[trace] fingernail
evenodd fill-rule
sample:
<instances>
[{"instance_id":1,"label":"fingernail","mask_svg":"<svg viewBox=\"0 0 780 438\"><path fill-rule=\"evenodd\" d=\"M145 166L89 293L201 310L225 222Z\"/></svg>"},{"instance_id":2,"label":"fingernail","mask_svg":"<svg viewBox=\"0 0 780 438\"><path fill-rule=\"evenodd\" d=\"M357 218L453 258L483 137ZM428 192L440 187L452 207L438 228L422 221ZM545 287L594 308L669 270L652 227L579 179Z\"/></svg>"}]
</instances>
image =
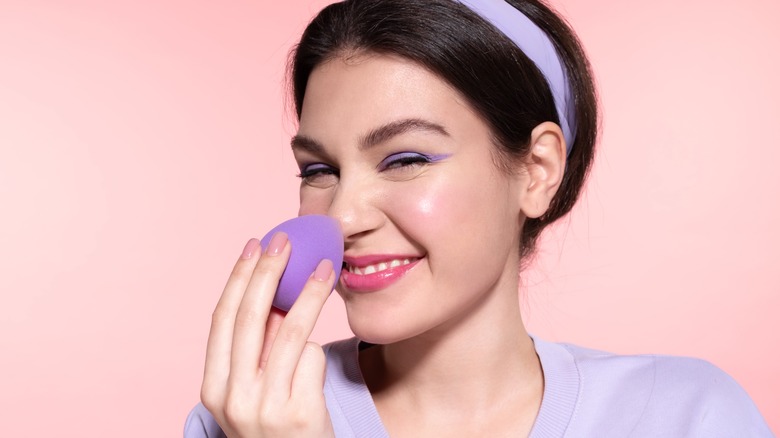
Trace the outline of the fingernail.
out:
<instances>
[{"instance_id":1,"label":"fingernail","mask_svg":"<svg viewBox=\"0 0 780 438\"><path fill-rule=\"evenodd\" d=\"M247 243L244 248L242 252L241 259L247 259L251 258L253 254L257 251L260 246L260 241L255 238L251 238Z\"/></svg>"},{"instance_id":2,"label":"fingernail","mask_svg":"<svg viewBox=\"0 0 780 438\"><path fill-rule=\"evenodd\" d=\"M333 265L330 259L323 259L318 265L313 274L315 280L321 281L325 281L329 278L331 273L333 270Z\"/></svg>"},{"instance_id":3,"label":"fingernail","mask_svg":"<svg viewBox=\"0 0 780 438\"><path fill-rule=\"evenodd\" d=\"M288 240L287 234L283 232L278 232L273 235L266 252L268 255L275 256L280 254L284 248Z\"/></svg>"}]
</instances>

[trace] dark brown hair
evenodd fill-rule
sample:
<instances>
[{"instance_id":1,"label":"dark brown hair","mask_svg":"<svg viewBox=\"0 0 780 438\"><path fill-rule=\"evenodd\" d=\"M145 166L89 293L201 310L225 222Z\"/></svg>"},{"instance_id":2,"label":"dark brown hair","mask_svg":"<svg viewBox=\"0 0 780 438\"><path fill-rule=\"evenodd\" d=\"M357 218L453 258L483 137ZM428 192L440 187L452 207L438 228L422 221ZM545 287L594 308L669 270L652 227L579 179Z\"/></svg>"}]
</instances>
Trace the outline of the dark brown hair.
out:
<instances>
[{"instance_id":1,"label":"dark brown hair","mask_svg":"<svg viewBox=\"0 0 780 438\"><path fill-rule=\"evenodd\" d=\"M514 168L514 161L528 156L532 129L544 121L559 122L549 86L541 72L509 38L464 5L452 0L348 0L327 6L309 24L290 56L289 76L296 113L300 117L309 76L318 65L336 57L369 52L399 56L413 61L425 67L449 83L463 95L490 126L500 158L498 162L505 170ZM544 228L569 212L577 200L592 163L599 124L597 98L589 63L577 38L565 21L540 0L507 0L550 36L565 66L574 97L577 132L562 183L546 213L539 218L527 218L521 236L521 255L523 259L533 252L535 242Z\"/></svg>"}]
</instances>

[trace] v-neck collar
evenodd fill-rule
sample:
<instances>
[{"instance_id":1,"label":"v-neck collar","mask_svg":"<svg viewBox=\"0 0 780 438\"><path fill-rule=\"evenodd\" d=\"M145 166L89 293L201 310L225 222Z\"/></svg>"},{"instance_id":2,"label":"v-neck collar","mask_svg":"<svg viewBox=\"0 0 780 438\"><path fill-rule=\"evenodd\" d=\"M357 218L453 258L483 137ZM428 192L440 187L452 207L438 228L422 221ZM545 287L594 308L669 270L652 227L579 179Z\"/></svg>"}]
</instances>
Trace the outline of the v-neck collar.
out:
<instances>
[{"instance_id":1,"label":"v-neck collar","mask_svg":"<svg viewBox=\"0 0 780 438\"><path fill-rule=\"evenodd\" d=\"M563 437L574 415L580 391L580 375L574 357L564 345L548 342L531 336L535 349L540 361L544 377L544 388L541 407L528 438L550 438ZM361 341L354 337L347 340L347 351L340 364L329 363L328 367L338 367L345 377L344 382L331 387L342 411L356 437L366 437L389 438L363 377L359 365L359 353Z\"/></svg>"}]
</instances>

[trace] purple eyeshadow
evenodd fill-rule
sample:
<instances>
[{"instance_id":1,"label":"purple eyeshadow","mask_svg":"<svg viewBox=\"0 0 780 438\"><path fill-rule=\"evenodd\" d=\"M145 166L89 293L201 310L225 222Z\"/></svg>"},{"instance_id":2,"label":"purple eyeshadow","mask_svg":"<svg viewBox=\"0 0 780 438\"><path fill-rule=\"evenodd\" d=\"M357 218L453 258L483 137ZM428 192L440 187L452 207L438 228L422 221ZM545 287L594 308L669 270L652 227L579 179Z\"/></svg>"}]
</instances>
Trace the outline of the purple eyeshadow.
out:
<instances>
[{"instance_id":1,"label":"purple eyeshadow","mask_svg":"<svg viewBox=\"0 0 780 438\"><path fill-rule=\"evenodd\" d=\"M453 154L441 154L431 155L415 152L401 152L389 156L382 161L379 166L381 168L387 167L389 165L394 162L411 158L419 158L424 160L428 162L435 162L440 161L447 158Z\"/></svg>"},{"instance_id":2,"label":"purple eyeshadow","mask_svg":"<svg viewBox=\"0 0 780 438\"><path fill-rule=\"evenodd\" d=\"M305 173L309 173L313 171L331 169L331 167L327 165L320 163L314 163L316 164L312 164L304 166L301 170L301 172Z\"/></svg>"}]
</instances>

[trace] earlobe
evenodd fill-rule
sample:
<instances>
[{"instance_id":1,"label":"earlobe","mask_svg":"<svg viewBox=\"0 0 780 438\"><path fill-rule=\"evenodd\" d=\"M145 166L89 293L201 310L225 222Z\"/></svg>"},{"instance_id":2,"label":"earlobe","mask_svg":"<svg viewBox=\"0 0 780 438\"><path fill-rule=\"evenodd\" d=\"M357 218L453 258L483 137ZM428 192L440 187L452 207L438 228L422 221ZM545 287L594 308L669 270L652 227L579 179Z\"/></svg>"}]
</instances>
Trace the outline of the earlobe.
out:
<instances>
[{"instance_id":1,"label":"earlobe","mask_svg":"<svg viewBox=\"0 0 780 438\"><path fill-rule=\"evenodd\" d=\"M562 181L566 163L566 146L563 134L559 126L552 122L545 122L535 127L531 135L531 145L525 166L524 180L521 197L521 208L526 217L533 218L538 218L546 212Z\"/></svg>"}]
</instances>

